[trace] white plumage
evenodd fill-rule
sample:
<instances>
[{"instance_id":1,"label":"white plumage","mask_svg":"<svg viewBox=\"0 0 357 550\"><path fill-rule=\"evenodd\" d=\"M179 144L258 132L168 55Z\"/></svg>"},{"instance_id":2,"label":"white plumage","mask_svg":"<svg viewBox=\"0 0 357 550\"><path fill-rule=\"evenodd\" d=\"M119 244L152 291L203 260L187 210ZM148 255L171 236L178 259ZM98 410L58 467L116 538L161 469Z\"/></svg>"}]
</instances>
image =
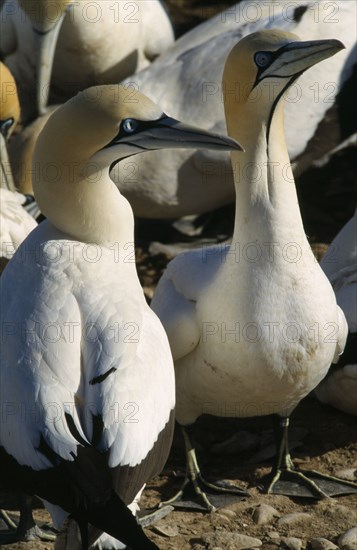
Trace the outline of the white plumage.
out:
<instances>
[{"instance_id":1,"label":"white plumage","mask_svg":"<svg viewBox=\"0 0 357 550\"><path fill-rule=\"evenodd\" d=\"M151 304L166 329L175 363L176 387L176 418L181 425L190 425L203 413L219 416L244 417L274 414L287 418L296 406L324 377L332 361L336 361L343 349L347 334L346 320L336 301L331 285L316 261L304 232L284 137L282 94L303 70L343 48L339 41L315 41L300 42L296 35L276 30L267 30L249 35L235 46L226 60L222 86L228 91L235 87L246 90L235 96L226 91L224 98L229 135L239 139L245 149L244 153L232 152L232 165L237 197L234 233L231 244L191 251L178 256L171 262L160 281ZM291 473L291 464L287 457L285 462L278 467ZM333 327L335 337L327 339Z\"/></svg>"}]
</instances>

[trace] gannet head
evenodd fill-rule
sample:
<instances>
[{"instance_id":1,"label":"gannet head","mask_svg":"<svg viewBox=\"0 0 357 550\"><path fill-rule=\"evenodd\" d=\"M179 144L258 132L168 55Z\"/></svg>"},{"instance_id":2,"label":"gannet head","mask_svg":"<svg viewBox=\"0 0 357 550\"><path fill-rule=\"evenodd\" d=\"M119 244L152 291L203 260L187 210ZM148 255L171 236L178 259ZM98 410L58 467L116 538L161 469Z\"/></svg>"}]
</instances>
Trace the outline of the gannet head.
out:
<instances>
[{"instance_id":1,"label":"gannet head","mask_svg":"<svg viewBox=\"0 0 357 550\"><path fill-rule=\"evenodd\" d=\"M30 20L35 37L35 47L34 52L36 76L36 103L35 110L25 115L29 121L45 113L48 99L53 60L58 36L63 21L68 7L73 3L73 0L19 0L19 4Z\"/></svg>"},{"instance_id":2,"label":"gannet head","mask_svg":"<svg viewBox=\"0 0 357 550\"><path fill-rule=\"evenodd\" d=\"M265 118L272 114L272 107L276 107L279 100L296 79L308 68L340 51L344 46L339 40L331 39L312 41L301 41L298 36L292 33L275 29L271 29L253 33L243 38L231 51L226 61L223 78L223 86L228 122L232 115L230 108L237 115L240 109L250 106L256 117Z\"/></svg>"},{"instance_id":3,"label":"gannet head","mask_svg":"<svg viewBox=\"0 0 357 550\"><path fill-rule=\"evenodd\" d=\"M6 66L0 62L0 85L1 89L0 102L0 132L5 139L8 139L16 125L20 117L20 108L15 80Z\"/></svg>"},{"instance_id":4,"label":"gannet head","mask_svg":"<svg viewBox=\"0 0 357 550\"><path fill-rule=\"evenodd\" d=\"M241 150L240 146L235 140L185 125L167 116L156 104L136 90L118 85L95 86L80 93L59 108L50 116L37 141L33 157L33 171L40 174L32 179L36 199L41 210L55 226L83 241L99 242L99 230L94 227L101 218L100 210L103 206L103 220L113 213L113 218L119 218L115 206L119 199L125 200L109 176L110 167L121 159L144 151L165 148L209 148L223 150ZM107 226L116 228L114 219ZM110 197L110 205L106 204L106 197ZM102 219L100 232L104 232ZM81 221L79 228L78 217Z\"/></svg>"},{"instance_id":5,"label":"gannet head","mask_svg":"<svg viewBox=\"0 0 357 550\"><path fill-rule=\"evenodd\" d=\"M242 149L235 140L189 126L169 117L153 102L139 91L119 85L103 85L89 88L68 101L53 113L39 136L38 145L35 149L34 156L42 164L51 161L60 162L63 158L71 159L80 169L83 164L91 164L94 170L110 169L111 165L121 159L144 151L165 148L208 148L222 150Z\"/></svg>"}]
</instances>

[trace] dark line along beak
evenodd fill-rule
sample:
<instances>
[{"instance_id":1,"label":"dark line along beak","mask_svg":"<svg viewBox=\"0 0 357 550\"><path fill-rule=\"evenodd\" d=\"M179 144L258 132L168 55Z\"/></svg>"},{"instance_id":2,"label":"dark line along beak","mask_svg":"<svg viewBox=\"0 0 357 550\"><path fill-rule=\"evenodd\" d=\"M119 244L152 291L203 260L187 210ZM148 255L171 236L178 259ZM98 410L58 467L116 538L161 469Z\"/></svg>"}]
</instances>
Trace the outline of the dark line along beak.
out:
<instances>
[{"instance_id":1,"label":"dark line along beak","mask_svg":"<svg viewBox=\"0 0 357 550\"><path fill-rule=\"evenodd\" d=\"M281 48L275 52L269 52L272 56L272 60L268 67L261 69L257 80L260 81L268 77L273 77L288 78L302 73L309 68L317 63L334 55L345 47L339 40L333 39L325 39L327 40L309 41L294 41Z\"/></svg>"},{"instance_id":2,"label":"dark line along beak","mask_svg":"<svg viewBox=\"0 0 357 550\"><path fill-rule=\"evenodd\" d=\"M119 133L106 147L111 147L117 145L123 147L123 154L125 149L132 149L126 156L147 150L156 150L166 148L187 148L200 149L204 148L218 150L243 150L239 143L234 139L184 124L179 121L165 115L159 119L151 122L137 121L137 129L131 133L127 133L122 130Z\"/></svg>"}]
</instances>

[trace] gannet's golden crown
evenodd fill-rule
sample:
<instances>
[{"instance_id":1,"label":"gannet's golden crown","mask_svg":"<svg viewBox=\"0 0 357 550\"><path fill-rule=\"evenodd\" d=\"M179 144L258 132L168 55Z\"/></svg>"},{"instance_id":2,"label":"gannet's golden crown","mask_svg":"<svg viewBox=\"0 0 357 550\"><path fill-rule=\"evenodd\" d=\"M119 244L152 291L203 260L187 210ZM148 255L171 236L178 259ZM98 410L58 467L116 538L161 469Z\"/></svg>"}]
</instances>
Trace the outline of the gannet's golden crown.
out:
<instances>
[{"instance_id":1,"label":"gannet's golden crown","mask_svg":"<svg viewBox=\"0 0 357 550\"><path fill-rule=\"evenodd\" d=\"M19 3L22 9L27 15L36 29L42 31L48 31L60 20L68 5L74 1L72 0L19 0Z\"/></svg>"},{"instance_id":2,"label":"gannet's golden crown","mask_svg":"<svg viewBox=\"0 0 357 550\"><path fill-rule=\"evenodd\" d=\"M121 122L127 118L145 121L159 119L163 114L161 109L149 99L138 91L118 85L104 85L89 88L73 97L52 114L40 135L34 155L39 161L46 161L41 151L56 151L59 159L67 158L70 152L71 161L81 162L89 158L112 141L119 131Z\"/></svg>"},{"instance_id":3,"label":"gannet's golden crown","mask_svg":"<svg viewBox=\"0 0 357 550\"><path fill-rule=\"evenodd\" d=\"M276 85L276 93L280 92L282 88L287 88L287 83L292 83L300 74L313 65L333 55L344 47L342 43L337 40L301 41L297 35L276 29L270 29L253 33L245 37L233 48L228 56L224 71L223 80L229 91L232 84L241 84L241 88L235 99L237 103L247 101L250 94L261 82L268 78L273 78ZM276 94L272 89L268 95L272 103L275 99Z\"/></svg>"},{"instance_id":4,"label":"gannet's golden crown","mask_svg":"<svg viewBox=\"0 0 357 550\"><path fill-rule=\"evenodd\" d=\"M15 80L7 67L0 61L0 86L1 90L0 103L0 121L1 125L7 121L12 119L13 123L7 124L6 133L7 138L10 136L20 117L20 108Z\"/></svg>"}]
</instances>

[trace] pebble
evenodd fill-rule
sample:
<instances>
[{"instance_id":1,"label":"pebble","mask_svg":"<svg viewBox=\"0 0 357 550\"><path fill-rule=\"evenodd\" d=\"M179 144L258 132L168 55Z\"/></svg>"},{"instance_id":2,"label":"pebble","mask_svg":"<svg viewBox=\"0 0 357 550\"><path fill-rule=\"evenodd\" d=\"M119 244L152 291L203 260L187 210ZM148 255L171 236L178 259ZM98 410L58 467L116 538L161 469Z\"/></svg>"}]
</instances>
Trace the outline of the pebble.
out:
<instances>
[{"instance_id":1,"label":"pebble","mask_svg":"<svg viewBox=\"0 0 357 550\"><path fill-rule=\"evenodd\" d=\"M283 537L282 536L281 541L284 547L290 550L301 550L303 545L302 540L295 537Z\"/></svg>"},{"instance_id":2,"label":"pebble","mask_svg":"<svg viewBox=\"0 0 357 550\"><path fill-rule=\"evenodd\" d=\"M225 531L217 533L210 533L202 537L204 541L208 546L209 550L213 550L216 546L222 546L226 550L236 550L253 549L258 548L263 545L260 539L259 539L235 532L228 532Z\"/></svg>"},{"instance_id":3,"label":"pebble","mask_svg":"<svg viewBox=\"0 0 357 550\"><path fill-rule=\"evenodd\" d=\"M271 531L267 533L267 535L270 539L274 541L275 540L280 540L280 534L276 531Z\"/></svg>"},{"instance_id":4,"label":"pebble","mask_svg":"<svg viewBox=\"0 0 357 550\"><path fill-rule=\"evenodd\" d=\"M261 504L255 508L253 514L253 521L259 525L263 525L269 523L276 517L280 516L279 512L273 507L269 505L265 504Z\"/></svg>"},{"instance_id":5,"label":"pebble","mask_svg":"<svg viewBox=\"0 0 357 550\"><path fill-rule=\"evenodd\" d=\"M168 537L174 537L178 535L178 528L175 526L165 525L164 522L160 523L160 521L158 522L153 527L152 525L152 530L163 536Z\"/></svg>"},{"instance_id":6,"label":"pebble","mask_svg":"<svg viewBox=\"0 0 357 550\"><path fill-rule=\"evenodd\" d=\"M293 513L290 513L283 516L278 520L278 525L281 526L294 526L300 524L306 523L306 522L311 520L311 515L307 513L301 512L297 512Z\"/></svg>"},{"instance_id":7,"label":"pebble","mask_svg":"<svg viewBox=\"0 0 357 550\"><path fill-rule=\"evenodd\" d=\"M215 525L217 521L218 524L224 523L228 523L230 519L226 514L221 514L221 510L218 514L217 511L214 515L214 520Z\"/></svg>"},{"instance_id":8,"label":"pebble","mask_svg":"<svg viewBox=\"0 0 357 550\"><path fill-rule=\"evenodd\" d=\"M334 472L334 476L343 479L350 481L356 482L357 480L357 468L347 468L349 469L344 469Z\"/></svg>"},{"instance_id":9,"label":"pebble","mask_svg":"<svg viewBox=\"0 0 357 550\"><path fill-rule=\"evenodd\" d=\"M235 518L237 516L236 512L228 508L221 508L219 512L220 514L228 517L229 518Z\"/></svg>"},{"instance_id":10,"label":"pebble","mask_svg":"<svg viewBox=\"0 0 357 550\"><path fill-rule=\"evenodd\" d=\"M338 550L338 546L335 545L335 544L328 540L324 538L317 538L311 540L310 543L312 550Z\"/></svg>"},{"instance_id":11,"label":"pebble","mask_svg":"<svg viewBox=\"0 0 357 550\"><path fill-rule=\"evenodd\" d=\"M353 527L340 536L338 540L338 543L341 550L357 550L357 527Z\"/></svg>"}]
</instances>

